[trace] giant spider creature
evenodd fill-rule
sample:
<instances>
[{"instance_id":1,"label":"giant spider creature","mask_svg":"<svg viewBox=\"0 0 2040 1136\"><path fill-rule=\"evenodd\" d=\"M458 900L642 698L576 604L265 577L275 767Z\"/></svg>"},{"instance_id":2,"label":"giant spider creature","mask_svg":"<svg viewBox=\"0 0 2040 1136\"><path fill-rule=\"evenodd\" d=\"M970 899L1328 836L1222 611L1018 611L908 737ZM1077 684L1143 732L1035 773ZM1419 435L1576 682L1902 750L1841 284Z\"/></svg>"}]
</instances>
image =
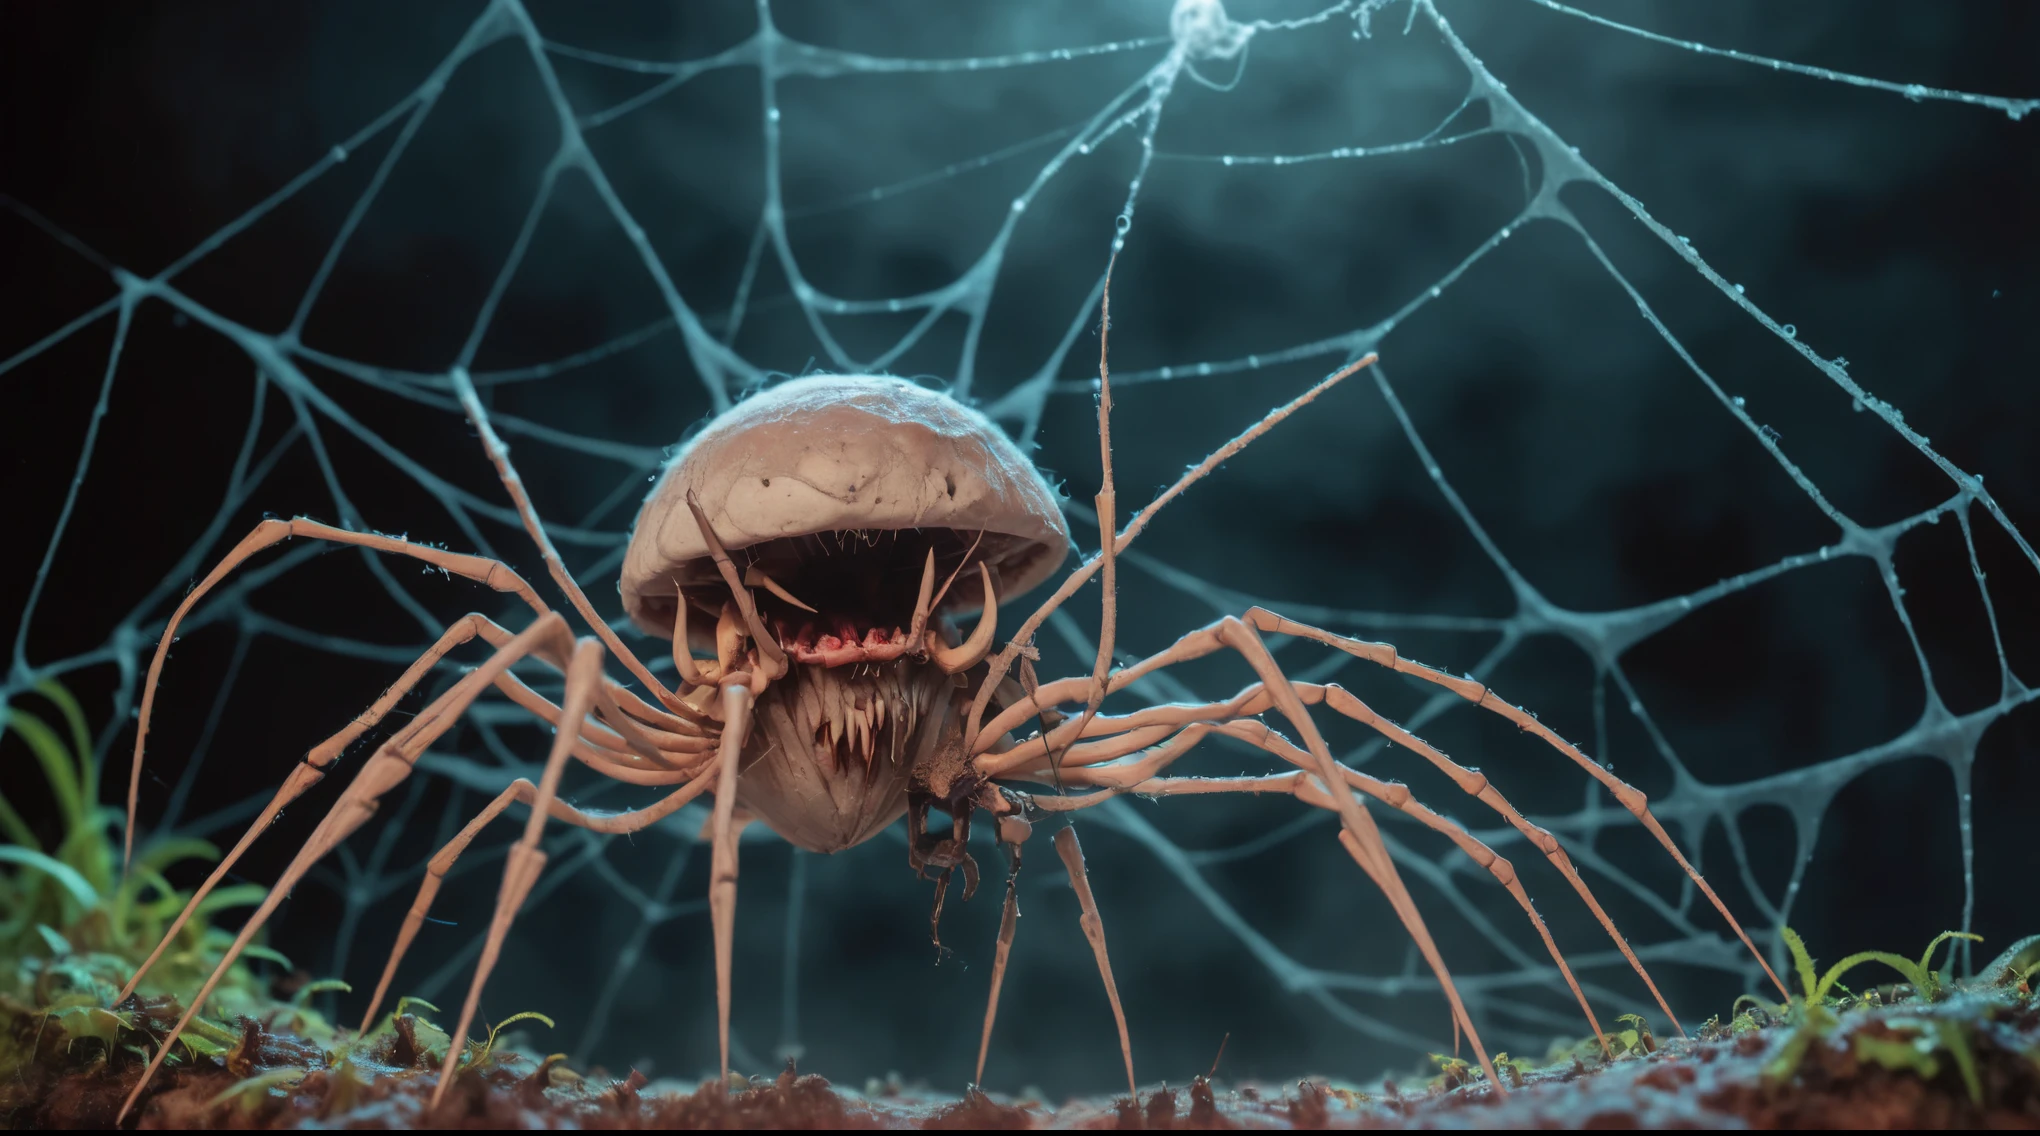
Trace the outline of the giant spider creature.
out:
<instances>
[{"instance_id":1,"label":"giant spider creature","mask_svg":"<svg viewBox=\"0 0 2040 1136\"><path fill-rule=\"evenodd\" d=\"M369 1027L447 872L481 830L516 802L529 809L522 836L507 854L497 902L432 1100L445 1092L506 933L546 863L539 841L548 818L610 835L645 829L706 792L713 795L711 893L721 1064L727 1082L732 952L740 828L753 819L812 852L840 852L908 817L910 866L936 875L936 917L952 871L962 869L966 897L978 880L966 843L973 813L990 813L1014 869L1034 823L1124 794L1284 793L1339 816L1342 846L1388 899L1431 969L1492 1084L1503 1091L1442 958L1357 790L1445 835L1508 890L1534 926L1605 1050L1600 1025L1509 861L1408 792L1336 762L1308 711L1318 705L1361 722L1431 762L1525 836L1578 892L1676 1027L1677 1018L1553 835L1524 818L1479 771L1462 766L1339 687L1289 681L1262 640L1265 633L1305 637L1450 691L1538 736L1606 787L1666 849L1763 963L1754 945L1651 813L1642 794L1483 684L1401 657L1392 645L1345 638L1257 607L1191 632L1156 654L1115 670L1116 559L1170 500L1287 417L1375 359L1359 358L1277 409L1196 465L1119 529L1112 469L1108 289L1103 305L1098 421L1103 479L1095 504L1104 547L1070 574L994 655L1000 591L1016 596L1056 574L1071 542L1054 494L1028 459L988 418L942 394L893 377L819 376L789 381L740 403L672 457L636 518L620 579L622 603L637 627L669 641L680 685L669 690L597 613L559 558L464 370L450 379L552 577L595 635L581 639L520 575L499 561L300 519L262 521L189 593L168 623L146 677L127 801L130 854L144 745L164 658L184 615L249 557L292 538L320 539L409 557L522 599L535 617L516 633L477 613L458 619L364 713L308 752L200 888L122 993L124 999L262 831L456 648L478 637L496 650L377 747L256 908L126 1100L129 1109L224 973L314 864L357 829L488 687L557 728L540 781L514 780L433 857L362 1020ZM1100 714L1105 697L1162 668L1229 649L1244 658L1259 680L1225 701ZM1039 683L1030 644L1045 618L1095 577L1104 597L1096 663L1090 674ZM1212 733L1239 739L1294 768L1261 777L1167 777L1167 767ZM571 759L623 783L677 787L649 807L610 814L579 809L558 798L559 779ZM1131 1091L1134 1063L1096 906L1073 828L1055 836L1115 1018ZM980 1081L1018 911L1009 874L977 1064ZM542 697L510 669L532 657L564 673L561 703ZM611 655L642 685L642 695L604 674ZM983 612L966 638L949 618L975 608ZM951 816L947 836L927 831L931 808ZM1274 710L1293 737L1260 720ZM1013 739L1033 719L1039 732Z\"/></svg>"}]
</instances>

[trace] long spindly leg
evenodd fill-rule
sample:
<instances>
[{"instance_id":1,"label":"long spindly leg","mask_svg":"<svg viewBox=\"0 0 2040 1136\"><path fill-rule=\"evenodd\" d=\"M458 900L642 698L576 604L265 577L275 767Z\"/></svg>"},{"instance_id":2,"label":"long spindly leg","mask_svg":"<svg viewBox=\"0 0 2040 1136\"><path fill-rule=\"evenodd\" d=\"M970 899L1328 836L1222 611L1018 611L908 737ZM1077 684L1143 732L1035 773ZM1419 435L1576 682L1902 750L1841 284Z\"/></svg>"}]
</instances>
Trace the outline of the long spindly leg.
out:
<instances>
[{"instance_id":1,"label":"long spindly leg","mask_svg":"<svg viewBox=\"0 0 2040 1136\"><path fill-rule=\"evenodd\" d=\"M403 959L426 918L446 875L480 832L514 802L532 806L538 798L538 786L522 776L513 781L428 861L426 872L403 923L365 1013L360 1032L366 1035ZM634 833L663 820L707 790L716 773L712 768L695 775L693 779L652 805L642 809L608 814L586 812L555 798L549 806L551 818L606 835Z\"/></svg>"},{"instance_id":2,"label":"long spindly leg","mask_svg":"<svg viewBox=\"0 0 2040 1136\"><path fill-rule=\"evenodd\" d=\"M1338 772L1338 764L1294 688L1252 627L1234 620L1221 626L1218 637L1244 657L1274 697L1276 706L1304 740L1316 774L1327 794L1333 798L1343 826L1342 843L1387 897L1441 985L1455 1019L1466 1032L1490 1084L1505 1092L1441 955L1396 868L1375 823Z\"/></svg>"},{"instance_id":3,"label":"long spindly leg","mask_svg":"<svg viewBox=\"0 0 2040 1136\"><path fill-rule=\"evenodd\" d=\"M1463 790L1489 806L1545 855L1586 903L1677 1030L1684 1031L1645 968L1588 887L1553 834L1527 820L1478 772L1460 765L1419 738L1375 713L1356 697L1337 685L1291 684L1293 691L1306 704L1324 703L1419 754L1449 776ZM1162 724L1205 718L1235 717L1262 712L1278 703L1264 687L1249 687L1227 703L1204 706L1159 706L1091 725L1130 730L1125 739L1070 748L1066 763L1093 763L1132 752ZM1231 645L1252 625L1228 616L1179 639L1168 648L1112 675L1111 688L1116 691L1163 667L1205 656ZM1034 709L1085 696L1087 679L1070 678L1043 685L1034 695L1006 708L986 732L1007 729ZM979 758L980 767L995 775L1037 760L1037 751L1053 752L1070 744L1062 735L1075 731L1077 723L1067 721L1044 739L1031 739L1006 752ZM1697 882L1698 875L1651 818L1650 824L1678 861ZM1642 794L1626 786L1625 800L1647 817ZM1462 684L1484 690L1479 684L1422 668L1446 684ZM1716 904L1744 942L1750 941L1717 898ZM1557 737L1531 717L1514 711L1550 740ZM1347 640L1364 659L1363 649L1392 647ZM1587 761L1604 783L1613 775ZM1304 626L1284 622L1293 633L1302 634ZM1318 639L1337 639L1326 632L1315 632Z\"/></svg>"},{"instance_id":4,"label":"long spindly leg","mask_svg":"<svg viewBox=\"0 0 2040 1136\"><path fill-rule=\"evenodd\" d=\"M1304 740L1315 773L1333 799L1344 829L1353 836L1346 846L1359 865L1383 891L1439 981L1458 1028L1467 1030L1490 1082L1501 1086L1441 957L1370 816L1347 787L1330 752L1295 687L1283 673L1252 626L1230 616L1187 636L1160 654L1115 674L1111 685L1116 688L1158 667L1229 648L1240 654L1256 672L1274 704ZM1044 687L1019 705L1038 707L1059 698L1075 697L1074 684L1087 680L1067 680ZM973 748L988 748L988 738L980 734ZM1070 691L1051 695L1051 687Z\"/></svg>"},{"instance_id":5,"label":"long spindly leg","mask_svg":"<svg viewBox=\"0 0 2040 1136\"><path fill-rule=\"evenodd\" d=\"M1305 638L1337 648L1352 656L1442 687L1542 739L1601 783L1661 844L1727 922L1781 993L1790 993L1733 915L1649 810L1646 795L1619 778L1522 709L1495 696L1486 685L1470 678L1460 677L1402 657L1392 645L1353 639L1291 620L1257 606L1246 613L1245 620L1260 630Z\"/></svg>"},{"instance_id":6,"label":"long spindly leg","mask_svg":"<svg viewBox=\"0 0 2040 1136\"><path fill-rule=\"evenodd\" d=\"M564 619L550 612L501 647L485 663L462 678L425 708L410 727L381 744L321 821L242 928L141 1075L122 1106L120 1120L130 1110L193 1017L199 1013L223 977L297 883L328 852L360 827L374 812L379 797L407 779L419 754L447 731L472 702L499 675L519 659L568 635Z\"/></svg>"},{"instance_id":7,"label":"long spindly leg","mask_svg":"<svg viewBox=\"0 0 2040 1136\"><path fill-rule=\"evenodd\" d=\"M457 1067L483 990L513 920L543 869L547 855L538 847L566 764L571 755L578 724L587 718L601 689L603 648L599 640L588 639L578 642L568 665L563 703L564 726L557 732L534 797L524 832L507 853L496 907L464 1004L450 1038L448 1051L430 1102L435 1108L442 1100Z\"/></svg>"},{"instance_id":8,"label":"long spindly leg","mask_svg":"<svg viewBox=\"0 0 2040 1136\"><path fill-rule=\"evenodd\" d=\"M498 591L514 594L540 616L550 611L518 573L498 561L472 555L456 553L378 534L353 532L300 517L286 521L266 518L228 552L204 579L186 595L167 622L145 680L128 790L123 863L131 862L144 750L160 675L171 643L183 618L219 582L254 554L294 537L307 537L413 557L446 572L475 580ZM334 752L354 740L349 736Z\"/></svg>"},{"instance_id":9,"label":"long spindly leg","mask_svg":"<svg viewBox=\"0 0 2040 1136\"><path fill-rule=\"evenodd\" d=\"M1057 774L1067 786L1099 788L1101 792L1079 796L1037 798L1036 805L1050 812L1089 807L1125 792L1157 796L1222 792L1289 792L1308 802L1334 812L1333 799L1323 794L1304 777L1311 764L1310 756L1261 722L1250 720L1194 723L1136 759L1102 766L1086 760L1065 764ZM1609 1049L1601 1027L1573 973L1521 883L1512 863L1456 824L1416 802L1405 785L1378 780L1342 764L1337 767L1348 785L1414 818L1453 841L1463 853L1494 876L1529 918L1553 961L1575 997L1605 1053ZM1164 778L1157 775L1211 733L1224 733L1299 767L1295 772L1261 777L1213 778ZM1037 769L1028 776L1046 782L1049 772ZM1071 751L1071 758L1084 757L1080 749Z\"/></svg>"},{"instance_id":10,"label":"long spindly leg","mask_svg":"<svg viewBox=\"0 0 2040 1136\"><path fill-rule=\"evenodd\" d=\"M1117 554L1116 496L1110 423L1112 402L1109 368L1110 284L1118 253L1116 246L1107 266L1101 288L1100 350L1098 401L1098 436L1101 459L1101 487L1094 500L1097 528L1101 535L1100 568L1101 614L1095 660L1083 711L1079 717L1078 734L1096 716L1105 697L1116 643L1116 576Z\"/></svg>"},{"instance_id":11,"label":"long spindly leg","mask_svg":"<svg viewBox=\"0 0 2040 1136\"><path fill-rule=\"evenodd\" d=\"M1056 833L1054 840L1055 847L1066 868L1080 905L1080 926L1093 952L1107 997L1114 1016L1131 1096L1137 1095L1127 1020L1120 1000L1111 968L1102 920L1088 878L1080 845L1073 828L1065 827Z\"/></svg>"},{"instance_id":12,"label":"long spindly leg","mask_svg":"<svg viewBox=\"0 0 2040 1136\"><path fill-rule=\"evenodd\" d=\"M342 729L312 749L190 898L147 959L135 970L120 994L122 1001L134 992L195 911L231 871L253 843L285 808L323 778L326 767L379 721L453 649L477 637L499 648L510 642L513 634L485 616L472 612L454 623L372 704ZM693 771L668 764L649 770L630 760L630 756L592 744L586 734L601 728L590 721L575 747L575 755L614 779L642 785L670 785L691 776ZM507 671L497 677L496 684L549 722L559 724L558 709ZM711 740L682 738L682 755L713 745ZM429 723L421 716L410 728ZM517 699L519 691L529 699Z\"/></svg>"},{"instance_id":13,"label":"long spindly leg","mask_svg":"<svg viewBox=\"0 0 2040 1136\"><path fill-rule=\"evenodd\" d=\"M260 833L266 830L282 810L323 778L326 767L368 730L380 722L450 651L480 636L501 648L513 636L485 616L472 613L454 622L380 697L339 731L309 751L242 835L192 896L149 957L136 970L121 993L122 1001L130 995L179 933L195 909L231 871ZM141 729L146 732L149 694L145 694ZM150 693L156 671L152 666ZM130 816L134 807L131 793Z\"/></svg>"},{"instance_id":14,"label":"long spindly leg","mask_svg":"<svg viewBox=\"0 0 2040 1136\"><path fill-rule=\"evenodd\" d=\"M713 737L678 734L639 724L633 728L642 745L626 752L627 736L606 728L606 716L596 714L581 724L580 737L574 748L575 758L607 772L656 774L692 768L703 760L702 755L713 753L718 745ZM495 684L515 703L556 728L565 720L561 708L513 674L504 674ZM629 776L618 777L631 783L667 783L641 781Z\"/></svg>"},{"instance_id":15,"label":"long spindly leg","mask_svg":"<svg viewBox=\"0 0 2040 1136\"><path fill-rule=\"evenodd\" d=\"M1355 373L1378 360L1372 352L1323 379L1292 400L1276 408L1186 472L1131 519L1125 528L1109 540L1114 556L1124 552L1156 514L1172 500L1291 415ZM964 718L964 740L972 753L983 747L980 726L987 707L1013 664L1030 646L1042 623L1106 564L1105 558L1098 557L1072 572L1026 620L1004 649L987 660L987 673Z\"/></svg>"},{"instance_id":16,"label":"long spindly leg","mask_svg":"<svg viewBox=\"0 0 2040 1136\"><path fill-rule=\"evenodd\" d=\"M700 732L713 720L709 716L684 703L675 710L652 706L631 690L605 678L605 687L621 709L641 722L679 733Z\"/></svg>"},{"instance_id":17,"label":"long spindly leg","mask_svg":"<svg viewBox=\"0 0 2040 1136\"><path fill-rule=\"evenodd\" d=\"M1303 776L1310 766L1310 756L1261 722L1248 720L1194 725L1138 760L1088 768L1067 769L1062 775L1067 785L1097 787L1105 792L1072 798L1040 798L1037 804L1048 810L1090 806L1124 791L1152 797L1217 792L1290 792L1311 804L1331 810L1333 802ZM1488 872L1504 887L1529 919L1582 1010L1605 1054L1609 1046L1581 987L1527 893L1511 862L1457 824L1416 801L1405 784L1381 781L1342 764L1338 768L1349 785L1402 812L1451 840L1466 856ZM1258 778L1157 777L1157 773L1211 732L1227 734L1298 767L1294 772Z\"/></svg>"},{"instance_id":18,"label":"long spindly leg","mask_svg":"<svg viewBox=\"0 0 2040 1136\"><path fill-rule=\"evenodd\" d=\"M450 374L457 396L481 437L483 447L548 568L549 573L594 632L631 673L671 709L680 705L678 697L661 683L619 637L594 608L579 585L566 568L529 499L519 475L510 459L508 446L500 440L465 368L456 366Z\"/></svg>"},{"instance_id":19,"label":"long spindly leg","mask_svg":"<svg viewBox=\"0 0 2040 1136\"><path fill-rule=\"evenodd\" d=\"M981 1085L1002 986L1016 932L1019 913L1017 899L1017 878L1020 865L1020 848L1017 842L1011 845L1012 860L1007 882L990 983L986 1012L981 1034L981 1042L973 1084Z\"/></svg>"},{"instance_id":20,"label":"long spindly leg","mask_svg":"<svg viewBox=\"0 0 2040 1136\"><path fill-rule=\"evenodd\" d=\"M1589 908L1676 1029L1684 1030L1642 963L1579 873L1553 834L1522 816L1479 772L1459 765L1429 744L1374 712L1357 698L1337 685L1291 684L1305 705L1325 704L1419 754L1453 778L1460 789L1491 807L1552 863ZM1092 723L1091 731L1124 730L1120 736L1076 746L1055 738L1031 739L981 762L980 768L991 775L1039 766L1052 747L1065 746L1062 767L1093 765L1138 752L1174 726L1196 722L1227 721L1263 713L1275 704L1265 684L1255 684L1225 702L1200 705L1164 704L1116 718L1102 718ZM1174 759L1159 753L1142 760L1147 765ZM1055 733L1070 731L1074 723L1065 723ZM1081 680L1063 680L1069 687Z\"/></svg>"},{"instance_id":21,"label":"long spindly leg","mask_svg":"<svg viewBox=\"0 0 2040 1136\"><path fill-rule=\"evenodd\" d=\"M756 646L760 667L755 673L731 669L733 660L721 660L719 679L722 707L722 731L719 741L716 801L710 825L712 851L709 899L713 933L717 990L719 1059L722 1090L728 1091L734 918L738 877L738 839L743 823L735 818L739 758L749 735L754 701L766 683L785 674L790 663L774 637L766 632L749 589L744 586L724 546L690 490L686 502ZM676 614L674 651L677 666L684 651L682 617Z\"/></svg>"},{"instance_id":22,"label":"long spindly leg","mask_svg":"<svg viewBox=\"0 0 2040 1136\"><path fill-rule=\"evenodd\" d=\"M1682 1037L1684 1029L1631 947L1589 889L1554 834L1528 820L1498 792L1481 772L1459 765L1425 741L1384 718L1343 688L1332 684L1322 689L1325 704L1422 756L1453 779L1461 790L1487 804L1538 849L1578 893L1646 986L1659 1007Z\"/></svg>"},{"instance_id":23,"label":"long spindly leg","mask_svg":"<svg viewBox=\"0 0 2040 1136\"><path fill-rule=\"evenodd\" d=\"M749 732L754 694L741 673L727 676L722 691L724 726L718 759L716 801L711 823L712 853L709 900L713 930L717 993L719 1053L722 1084L726 1092L729 1078L729 1036L734 917L737 894L738 865L737 850L738 826L733 823L739 757Z\"/></svg>"}]
</instances>

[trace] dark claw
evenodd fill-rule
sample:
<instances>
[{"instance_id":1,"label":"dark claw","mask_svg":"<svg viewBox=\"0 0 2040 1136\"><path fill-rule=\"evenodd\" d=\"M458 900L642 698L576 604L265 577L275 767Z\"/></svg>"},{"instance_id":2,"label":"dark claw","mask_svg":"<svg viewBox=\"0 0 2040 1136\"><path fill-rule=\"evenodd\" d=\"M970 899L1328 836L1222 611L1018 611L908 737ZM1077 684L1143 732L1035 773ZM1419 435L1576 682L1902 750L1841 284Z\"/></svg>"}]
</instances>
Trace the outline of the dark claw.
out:
<instances>
[{"instance_id":1,"label":"dark claw","mask_svg":"<svg viewBox=\"0 0 2040 1136\"><path fill-rule=\"evenodd\" d=\"M935 887L933 907L931 915L931 938L939 954L944 951L939 932L939 926L951 873L946 868L935 879Z\"/></svg>"}]
</instances>

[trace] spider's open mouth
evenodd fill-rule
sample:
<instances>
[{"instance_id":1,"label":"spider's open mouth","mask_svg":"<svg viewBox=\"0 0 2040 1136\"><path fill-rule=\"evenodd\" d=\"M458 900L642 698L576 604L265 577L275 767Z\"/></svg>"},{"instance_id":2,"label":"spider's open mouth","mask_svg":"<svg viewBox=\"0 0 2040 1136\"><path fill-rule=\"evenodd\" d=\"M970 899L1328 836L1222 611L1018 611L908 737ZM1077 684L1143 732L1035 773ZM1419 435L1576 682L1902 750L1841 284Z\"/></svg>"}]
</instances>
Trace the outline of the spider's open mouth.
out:
<instances>
[{"instance_id":1,"label":"spider's open mouth","mask_svg":"<svg viewBox=\"0 0 2040 1136\"><path fill-rule=\"evenodd\" d=\"M1030 542L1001 534L933 528L896 530L843 530L776 539L731 552L752 591L765 626L793 662L826 667L897 660L927 650L927 634L914 635L914 613L930 552L934 553L934 591L925 625L936 634L939 646L953 644L957 637L945 617L985 606L980 564L989 567L996 591L1001 567L1032 551ZM688 588L696 608L718 601L719 579ZM690 625L707 631L713 620L699 620Z\"/></svg>"},{"instance_id":2,"label":"spider's open mouth","mask_svg":"<svg viewBox=\"0 0 2040 1136\"><path fill-rule=\"evenodd\" d=\"M886 627L839 614L820 624L815 616L796 623L782 618L772 618L770 626L780 645L794 662L831 667L852 663L889 661L901 657L919 645L910 641L905 628L897 625Z\"/></svg>"}]
</instances>

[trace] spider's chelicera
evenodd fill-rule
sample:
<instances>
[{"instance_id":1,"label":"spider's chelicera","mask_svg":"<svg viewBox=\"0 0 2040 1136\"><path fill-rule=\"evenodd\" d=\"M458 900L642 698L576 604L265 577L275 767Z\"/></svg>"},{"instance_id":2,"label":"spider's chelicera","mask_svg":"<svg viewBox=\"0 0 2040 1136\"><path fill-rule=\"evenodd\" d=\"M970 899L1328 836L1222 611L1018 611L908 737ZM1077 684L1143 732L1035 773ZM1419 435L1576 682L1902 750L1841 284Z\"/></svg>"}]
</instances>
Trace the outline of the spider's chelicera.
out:
<instances>
[{"instance_id":1,"label":"spider's chelicera","mask_svg":"<svg viewBox=\"0 0 2040 1136\"><path fill-rule=\"evenodd\" d=\"M1357 720L1428 761L1517 830L1561 872L1677 1027L1676 1017L1552 834L1528 821L1482 776L1380 715L1342 687L1287 679L1260 635L1305 637L1452 692L1540 738L1607 788L1663 846L1763 963L1761 955L1649 811L1643 795L1482 683L1402 658L1391 645L1350 639L1255 608L1190 632L1152 656L1115 668L1116 558L1169 500L1374 357L1359 358L1246 429L1119 526L1111 459L1111 389L1101 333L1099 554L1082 562L1000 645L998 605L1050 579L1064 562L1070 539L1054 494L1032 465L990 420L944 394L885 376L819 376L785 382L728 410L670 460L635 521L618 588L631 621L669 646L678 682L669 688L604 621L561 562L466 372L450 379L556 584L594 635L583 639L504 563L304 519L264 520L189 594L168 623L145 682L129 788L130 842L149 721L167 648L191 607L247 558L294 537L319 539L413 558L521 599L534 617L516 632L479 613L458 619L376 702L305 756L165 934L165 946L283 808L306 791L455 649L479 637L495 650L376 747L249 919L172 1034L180 1033L294 884L374 813L378 799L410 776L419 757L491 687L557 729L541 779L513 781L432 858L361 1022L368 1029L447 872L484 827L516 803L528 809L523 833L507 854L496 906L434 1095L444 1094L505 935L546 862L539 840L549 819L608 834L638 831L713 793L711 892L722 1068L726 1075L739 830L752 820L817 853L849 849L907 815L911 867L935 878L935 917L954 869L970 894L978 871L965 849L972 812L990 811L1014 874L1034 822L1127 794L1282 793L1338 815L1343 847L1386 897L1426 960L1497 1092L1503 1090L1433 941L1361 797L1371 798L1443 834L1512 894L1600 1037L1599 1023L1508 860L1395 784L1338 763L1311 718L1311 705ZM1228 650L1245 660L1257 680L1227 700L1100 713L1106 697L1165 667ZM1097 659L1091 674L1043 682L1034 674L1032 640L1047 616L1094 578L1104 596ZM671 787L655 804L614 814L575 808L557 795L567 761L630 784ZM1127 1030L1074 828L1055 835L1116 1020L1130 1090L1135 1080ZM1288 769L1238 777L1167 776L1169 765L1213 733L1256 746ZM1010 872L977 1065L981 1078L1018 911ZM529 657L565 675L558 704L528 686L511 667ZM166 1039L128 1099L130 1108L172 1047ZM636 681L634 687L604 675L611 657ZM934 809L950 815L947 834L928 832ZM124 999L165 949L161 945L132 978Z\"/></svg>"}]
</instances>

